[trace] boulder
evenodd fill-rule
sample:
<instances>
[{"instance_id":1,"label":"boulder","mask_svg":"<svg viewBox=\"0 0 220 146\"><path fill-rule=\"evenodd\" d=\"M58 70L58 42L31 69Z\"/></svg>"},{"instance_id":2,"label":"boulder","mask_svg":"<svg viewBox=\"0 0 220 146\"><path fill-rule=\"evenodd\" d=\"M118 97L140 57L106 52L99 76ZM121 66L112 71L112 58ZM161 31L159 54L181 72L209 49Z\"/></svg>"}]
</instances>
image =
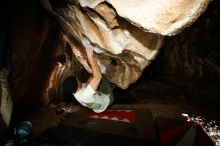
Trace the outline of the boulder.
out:
<instances>
[{"instance_id":1,"label":"boulder","mask_svg":"<svg viewBox=\"0 0 220 146\"><path fill-rule=\"evenodd\" d=\"M163 45L165 35L169 36L177 34L194 22L206 9L211 0L148 0L135 0L130 1L120 0L82 0L76 1L70 0L60 2L56 1L42 0L43 6L54 16L61 26L63 30L63 38L70 46L75 56L88 72L92 72L86 60L82 38L87 37L90 42L95 46L95 56L97 59L103 75L108 81L123 89L128 88L130 84L134 83L142 74L143 70L154 60L160 49Z\"/></svg>"}]
</instances>

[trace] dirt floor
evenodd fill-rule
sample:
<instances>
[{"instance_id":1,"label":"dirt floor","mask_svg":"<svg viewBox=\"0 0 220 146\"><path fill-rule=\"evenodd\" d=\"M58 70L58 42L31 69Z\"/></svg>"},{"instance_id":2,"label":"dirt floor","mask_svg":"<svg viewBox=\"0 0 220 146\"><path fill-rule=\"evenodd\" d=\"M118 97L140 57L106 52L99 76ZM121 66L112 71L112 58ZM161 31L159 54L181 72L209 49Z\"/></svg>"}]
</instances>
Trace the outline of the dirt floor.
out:
<instances>
[{"instance_id":1,"label":"dirt floor","mask_svg":"<svg viewBox=\"0 0 220 146\"><path fill-rule=\"evenodd\" d=\"M111 107L111 109L129 108L146 108L151 110L154 118L158 116L171 118L178 119L183 118L182 113L190 114L188 115L193 116L199 116L205 119L205 122L210 122L208 121L214 120L219 127L220 125L220 109L219 105L220 101L220 95L218 87L210 89L193 88L189 86L169 80L169 81L162 78L141 80L136 85L132 85L128 90L114 89L115 98L115 102ZM47 128L55 126L59 124L61 120L64 120L66 115L85 109L81 106L75 101L66 103L62 102L55 104L51 104L45 107L43 107L37 110L30 115L25 117L15 117L14 120L18 123L26 120L30 121L33 125L33 134L39 134ZM61 108L65 106L69 113L57 114L56 110Z\"/></svg>"}]
</instances>

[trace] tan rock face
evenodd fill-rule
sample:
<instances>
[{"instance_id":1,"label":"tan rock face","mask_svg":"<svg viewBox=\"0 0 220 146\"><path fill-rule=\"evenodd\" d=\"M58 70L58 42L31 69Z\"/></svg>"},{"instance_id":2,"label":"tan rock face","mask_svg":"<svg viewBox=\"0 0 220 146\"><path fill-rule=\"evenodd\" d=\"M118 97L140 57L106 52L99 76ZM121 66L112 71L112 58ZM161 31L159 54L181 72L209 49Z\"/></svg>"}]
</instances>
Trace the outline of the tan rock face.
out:
<instances>
[{"instance_id":1,"label":"tan rock face","mask_svg":"<svg viewBox=\"0 0 220 146\"><path fill-rule=\"evenodd\" d=\"M95 54L104 77L110 82L124 89L137 80L141 75L146 66L155 58L163 44L164 39L164 35L174 35L180 32L184 28L194 22L198 17L206 8L210 0L132 0L128 1L122 0L88 0L70 1L61 6L57 6L46 0L42 0L42 3L45 8L55 16L62 28L64 33L63 37L70 45L75 56L89 73L91 70L84 56L84 49L82 40L83 36L87 36L89 40L95 47ZM77 70L75 67L73 70Z\"/></svg>"},{"instance_id":2,"label":"tan rock face","mask_svg":"<svg viewBox=\"0 0 220 146\"><path fill-rule=\"evenodd\" d=\"M157 33L164 35L174 35L178 33L185 27L193 23L205 10L211 0L129 0L131 1L123 0L79 0L82 7L88 7L96 10L100 5L103 9L106 7L101 6L104 2L112 6L116 11L119 16L126 19L136 26L141 28L146 31L150 32Z\"/></svg>"}]
</instances>

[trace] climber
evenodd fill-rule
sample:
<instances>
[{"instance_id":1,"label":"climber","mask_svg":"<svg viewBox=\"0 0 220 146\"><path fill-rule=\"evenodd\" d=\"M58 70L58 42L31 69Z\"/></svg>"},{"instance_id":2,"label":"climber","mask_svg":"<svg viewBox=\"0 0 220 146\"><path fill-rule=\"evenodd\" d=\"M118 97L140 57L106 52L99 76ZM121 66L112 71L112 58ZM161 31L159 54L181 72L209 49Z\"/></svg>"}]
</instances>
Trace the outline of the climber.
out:
<instances>
[{"instance_id":1,"label":"climber","mask_svg":"<svg viewBox=\"0 0 220 146\"><path fill-rule=\"evenodd\" d=\"M72 76L71 76L64 80L62 88L63 88L64 97L66 93L72 93L77 101L82 105L86 107L90 108L95 112L99 113L102 112L107 109L108 106L112 103L113 99L113 94L112 89L108 82L103 79L98 65L97 62L96 58L93 57L93 52L94 46L87 42L84 46L85 46L86 53L89 64L92 70L92 74L88 80L87 83L83 83L78 79Z\"/></svg>"}]
</instances>

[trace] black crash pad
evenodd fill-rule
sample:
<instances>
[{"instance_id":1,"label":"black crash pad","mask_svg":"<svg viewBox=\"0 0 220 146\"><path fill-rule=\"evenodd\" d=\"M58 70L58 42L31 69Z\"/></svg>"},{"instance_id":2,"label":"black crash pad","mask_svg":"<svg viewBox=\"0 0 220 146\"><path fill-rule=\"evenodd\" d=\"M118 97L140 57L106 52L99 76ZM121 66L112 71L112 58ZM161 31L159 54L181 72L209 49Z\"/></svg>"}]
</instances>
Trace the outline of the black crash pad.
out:
<instances>
[{"instance_id":1,"label":"black crash pad","mask_svg":"<svg viewBox=\"0 0 220 146\"><path fill-rule=\"evenodd\" d=\"M54 127L47 130L39 136L33 140L31 144L34 146L39 146L43 144L52 145L58 145L62 146L66 145L73 146L77 145L78 146L114 146L128 146L132 145L137 146L155 146L159 145L159 141L157 137L153 119L151 111L146 109L138 109L134 110L109 110L103 113L99 114L94 113L89 110L81 111L74 114L68 116L58 127Z\"/></svg>"}]
</instances>

